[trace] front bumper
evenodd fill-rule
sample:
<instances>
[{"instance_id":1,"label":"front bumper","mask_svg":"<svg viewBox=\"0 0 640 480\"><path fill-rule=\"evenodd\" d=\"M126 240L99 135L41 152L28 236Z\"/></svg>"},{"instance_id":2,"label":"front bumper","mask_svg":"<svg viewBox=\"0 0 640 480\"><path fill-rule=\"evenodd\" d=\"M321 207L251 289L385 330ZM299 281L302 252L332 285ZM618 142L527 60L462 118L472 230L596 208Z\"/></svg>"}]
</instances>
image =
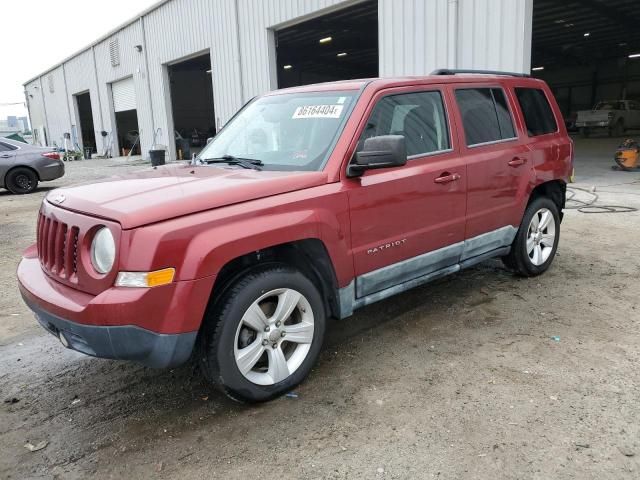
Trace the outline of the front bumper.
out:
<instances>
[{"instance_id":1,"label":"front bumper","mask_svg":"<svg viewBox=\"0 0 640 480\"><path fill-rule=\"evenodd\" d=\"M40 324L59 338L61 332L68 347L89 355L106 358L136 361L145 365L159 368L176 366L188 359L192 351L214 281L214 276L188 281L178 281L168 285L152 288L110 288L98 295L91 295L62 284L49 277L42 269L34 247L26 251L17 271L19 288L25 302L34 312Z\"/></svg>"},{"instance_id":2,"label":"front bumper","mask_svg":"<svg viewBox=\"0 0 640 480\"><path fill-rule=\"evenodd\" d=\"M178 366L189 359L196 339L197 332L178 334L160 334L135 326L102 326L84 325L60 318L41 309L38 305L29 302L27 298L23 297L28 306L32 309L39 323L48 331L58 338L66 347L91 356L103 358L135 361L149 367L162 368Z\"/></svg>"},{"instance_id":3,"label":"front bumper","mask_svg":"<svg viewBox=\"0 0 640 480\"><path fill-rule=\"evenodd\" d=\"M576 122L576 127L581 128L586 128L584 127L593 128L601 128L610 127L610 122L608 121L588 121L586 122Z\"/></svg>"}]
</instances>

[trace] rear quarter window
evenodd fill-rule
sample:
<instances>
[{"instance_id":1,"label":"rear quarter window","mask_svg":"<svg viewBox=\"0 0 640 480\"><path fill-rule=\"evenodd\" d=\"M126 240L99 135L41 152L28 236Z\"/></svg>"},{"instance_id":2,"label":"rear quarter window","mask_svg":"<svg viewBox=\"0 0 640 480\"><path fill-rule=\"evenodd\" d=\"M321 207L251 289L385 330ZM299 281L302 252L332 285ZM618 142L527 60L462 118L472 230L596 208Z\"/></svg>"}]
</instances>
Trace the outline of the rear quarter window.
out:
<instances>
[{"instance_id":1,"label":"rear quarter window","mask_svg":"<svg viewBox=\"0 0 640 480\"><path fill-rule=\"evenodd\" d=\"M17 148L8 144L0 142L0 152L9 151L15 150Z\"/></svg>"},{"instance_id":2,"label":"rear quarter window","mask_svg":"<svg viewBox=\"0 0 640 480\"><path fill-rule=\"evenodd\" d=\"M548 100L543 90L532 88L515 88L515 93L523 115L529 136L537 136L556 132L558 128L556 120Z\"/></svg>"}]
</instances>

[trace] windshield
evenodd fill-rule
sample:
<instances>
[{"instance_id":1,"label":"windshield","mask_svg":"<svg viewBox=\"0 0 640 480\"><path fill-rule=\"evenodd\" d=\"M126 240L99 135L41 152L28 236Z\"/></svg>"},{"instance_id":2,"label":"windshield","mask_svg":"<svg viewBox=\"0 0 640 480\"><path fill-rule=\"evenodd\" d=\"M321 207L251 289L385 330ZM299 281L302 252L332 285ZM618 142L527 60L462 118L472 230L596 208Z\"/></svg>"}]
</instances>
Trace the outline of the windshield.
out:
<instances>
[{"instance_id":1,"label":"windshield","mask_svg":"<svg viewBox=\"0 0 640 480\"><path fill-rule=\"evenodd\" d=\"M203 162L229 159L233 157L260 163L261 168L265 170L304 170L309 171L322 169L354 101L357 91L337 92L293 93L262 97L250 103L208 144L197 158Z\"/></svg>"},{"instance_id":2,"label":"windshield","mask_svg":"<svg viewBox=\"0 0 640 480\"><path fill-rule=\"evenodd\" d=\"M624 110L624 106L622 102L618 102L614 101L615 102L601 102L596 105L595 110Z\"/></svg>"}]
</instances>

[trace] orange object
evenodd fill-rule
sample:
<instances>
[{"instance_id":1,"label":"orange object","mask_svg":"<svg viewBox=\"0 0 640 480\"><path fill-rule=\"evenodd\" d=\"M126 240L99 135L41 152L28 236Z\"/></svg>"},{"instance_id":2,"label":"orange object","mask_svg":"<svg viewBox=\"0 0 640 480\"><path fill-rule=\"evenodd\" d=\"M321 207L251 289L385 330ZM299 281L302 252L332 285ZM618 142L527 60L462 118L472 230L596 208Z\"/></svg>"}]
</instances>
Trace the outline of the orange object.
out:
<instances>
[{"instance_id":1,"label":"orange object","mask_svg":"<svg viewBox=\"0 0 640 480\"><path fill-rule=\"evenodd\" d=\"M631 139L627 139L619 146L615 154L614 160L620 169L628 171L637 168L640 151L640 147L637 142Z\"/></svg>"}]
</instances>

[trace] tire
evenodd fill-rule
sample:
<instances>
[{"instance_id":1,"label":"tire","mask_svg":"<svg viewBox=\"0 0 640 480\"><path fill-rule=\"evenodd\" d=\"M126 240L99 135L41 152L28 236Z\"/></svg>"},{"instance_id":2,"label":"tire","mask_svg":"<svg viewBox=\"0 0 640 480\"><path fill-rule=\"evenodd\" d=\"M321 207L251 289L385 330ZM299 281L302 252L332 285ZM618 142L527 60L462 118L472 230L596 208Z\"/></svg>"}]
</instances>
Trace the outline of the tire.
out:
<instances>
[{"instance_id":1,"label":"tire","mask_svg":"<svg viewBox=\"0 0 640 480\"><path fill-rule=\"evenodd\" d=\"M279 396L292 389L306 378L316 361L322 346L326 322L326 314L320 293L311 281L300 272L286 265L272 264L252 270L228 287L206 315L198 346L198 360L205 377L232 399L242 402L264 402Z\"/></svg>"},{"instance_id":2,"label":"tire","mask_svg":"<svg viewBox=\"0 0 640 480\"><path fill-rule=\"evenodd\" d=\"M588 128L584 127L579 129L580 133L580 135L584 138L589 138L590 134L590 130Z\"/></svg>"},{"instance_id":3,"label":"tire","mask_svg":"<svg viewBox=\"0 0 640 480\"><path fill-rule=\"evenodd\" d=\"M32 193L37 188L38 182L38 178L35 172L29 168L25 167L18 167L9 171L5 179L5 186L12 194L25 194Z\"/></svg>"},{"instance_id":4,"label":"tire","mask_svg":"<svg viewBox=\"0 0 640 480\"><path fill-rule=\"evenodd\" d=\"M616 137L620 137L624 136L625 130L624 123L625 122L621 119L616 122L616 123L613 128L613 135Z\"/></svg>"},{"instance_id":5,"label":"tire","mask_svg":"<svg viewBox=\"0 0 640 480\"><path fill-rule=\"evenodd\" d=\"M503 258L503 263L516 274L527 277L537 276L545 272L552 263L556 253L560 235L560 222L558 206L548 197L537 197L526 208L520 227L512 244L510 253ZM538 234L534 229L545 221L544 229L543 227Z\"/></svg>"}]
</instances>

